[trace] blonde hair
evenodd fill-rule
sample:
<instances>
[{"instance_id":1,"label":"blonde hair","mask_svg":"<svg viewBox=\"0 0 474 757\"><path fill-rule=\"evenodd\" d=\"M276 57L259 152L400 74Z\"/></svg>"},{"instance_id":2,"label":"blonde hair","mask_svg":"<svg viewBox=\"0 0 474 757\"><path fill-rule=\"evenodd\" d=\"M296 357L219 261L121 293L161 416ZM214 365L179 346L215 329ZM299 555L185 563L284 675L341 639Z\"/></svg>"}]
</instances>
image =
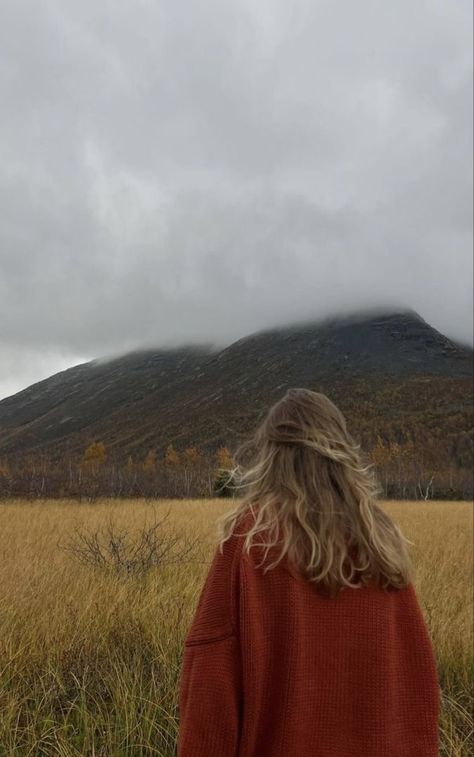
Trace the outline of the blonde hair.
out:
<instances>
[{"instance_id":1,"label":"blonde hair","mask_svg":"<svg viewBox=\"0 0 474 757\"><path fill-rule=\"evenodd\" d=\"M230 475L236 490L245 489L245 495L232 510L218 520L219 547L237 531L237 525L251 510L253 517L249 530L239 533L245 539L243 550L249 555L252 547L263 548L262 566L271 550L278 549L275 559L265 565L264 572L273 568L286 558L296 571L334 597L345 587L358 588L372 581L386 589L398 589L407 586L413 578L414 570L406 546L409 542L398 527L375 502L381 490L373 471L373 464L365 463L360 447L348 432L344 416L326 395L306 389L289 389L280 401L272 406L252 436L237 449L234 456L236 466Z\"/></svg>"}]
</instances>

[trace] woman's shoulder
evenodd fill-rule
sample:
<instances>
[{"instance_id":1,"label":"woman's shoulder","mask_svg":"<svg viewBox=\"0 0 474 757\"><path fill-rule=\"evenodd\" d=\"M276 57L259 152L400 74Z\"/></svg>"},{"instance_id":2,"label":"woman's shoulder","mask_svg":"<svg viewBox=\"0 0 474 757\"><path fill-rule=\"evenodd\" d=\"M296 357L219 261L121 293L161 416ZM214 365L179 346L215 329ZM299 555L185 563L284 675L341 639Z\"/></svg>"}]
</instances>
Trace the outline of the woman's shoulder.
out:
<instances>
[{"instance_id":1,"label":"woman's shoulder","mask_svg":"<svg viewBox=\"0 0 474 757\"><path fill-rule=\"evenodd\" d=\"M226 540L221 542L223 550L233 557L234 561L248 563L253 565L261 559L261 551L263 547L260 543L260 538L258 533L253 533L251 539L247 542L247 537L252 531L257 522L257 508L253 505L248 505L241 508L232 525L232 529L228 534Z\"/></svg>"},{"instance_id":2,"label":"woman's shoulder","mask_svg":"<svg viewBox=\"0 0 474 757\"><path fill-rule=\"evenodd\" d=\"M254 508L250 505L245 505L230 513L221 520L220 531L222 537L225 532L225 539L221 538L221 543L227 542L235 546L237 544L242 542L242 537L245 537L252 528L256 521L256 513ZM226 521L225 528L221 525Z\"/></svg>"},{"instance_id":3,"label":"woman's shoulder","mask_svg":"<svg viewBox=\"0 0 474 757\"><path fill-rule=\"evenodd\" d=\"M234 534L238 536L246 535L256 523L257 513L255 506L248 504L241 511L235 523Z\"/></svg>"}]
</instances>

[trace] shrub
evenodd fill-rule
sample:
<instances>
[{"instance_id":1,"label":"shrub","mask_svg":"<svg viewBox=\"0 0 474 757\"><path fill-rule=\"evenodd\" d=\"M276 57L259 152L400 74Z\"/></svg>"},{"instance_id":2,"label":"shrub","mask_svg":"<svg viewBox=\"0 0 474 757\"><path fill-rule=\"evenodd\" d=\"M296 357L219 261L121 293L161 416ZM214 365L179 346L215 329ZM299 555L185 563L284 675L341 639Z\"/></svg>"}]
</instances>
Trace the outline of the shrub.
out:
<instances>
[{"instance_id":1,"label":"shrub","mask_svg":"<svg viewBox=\"0 0 474 757\"><path fill-rule=\"evenodd\" d=\"M220 469L215 477L213 485L213 492L215 496L222 497L232 497L234 494L235 479L231 470Z\"/></svg>"},{"instance_id":2,"label":"shrub","mask_svg":"<svg viewBox=\"0 0 474 757\"><path fill-rule=\"evenodd\" d=\"M77 529L67 543L58 546L72 555L82 563L98 569L117 574L134 575L144 575L154 568L183 562L197 544L198 538L191 539L185 534L180 533L164 525L169 515L169 511L164 517L156 521L151 525L144 525L138 533L133 535L127 530L119 530L111 519L105 527L94 530Z\"/></svg>"}]
</instances>

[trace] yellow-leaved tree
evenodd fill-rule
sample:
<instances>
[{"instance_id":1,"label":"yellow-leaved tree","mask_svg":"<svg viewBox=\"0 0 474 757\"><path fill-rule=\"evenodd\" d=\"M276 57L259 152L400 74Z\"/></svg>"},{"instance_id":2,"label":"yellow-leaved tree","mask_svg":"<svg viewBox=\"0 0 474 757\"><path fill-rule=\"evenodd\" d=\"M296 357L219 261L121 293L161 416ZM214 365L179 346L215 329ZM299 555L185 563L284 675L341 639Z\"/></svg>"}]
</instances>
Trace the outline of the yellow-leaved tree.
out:
<instances>
[{"instance_id":1,"label":"yellow-leaved tree","mask_svg":"<svg viewBox=\"0 0 474 757\"><path fill-rule=\"evenodd\" d=\"M183 453L185 465L196 466L202 462L203 458L202 454L200 450L197 446L193 445L186 448Z\"/></svg>"},{"instance_id":2,"label":"yellow-leaved tree","mask_svg":"<svg viewBox=\"0 0 474 757\"><path fill-rule=\"evenodd\" d=\"M150 474L155 472L156 468L156 453L154 450L150 450L147 454L144 460L143 465L143 471Z\"/></svg>"},{"instance_id":3,"label":"yellow-leaved tree","mask_svg":"<svg viewBox=\"0 0 474 757\"><path fill-rule=\"evenodd\" d=\"M82 462L85 467L97 467L105 463L106 459L106 448L104 443L100 441L96 441L92 443L85 449Z\"/></svg>"},{"instance_id":4,"label":"yellow-leaved tree","mask_svg":"<svg viewBox=\"0 0 474 757\"><path fill-rule=\"evenodd\" d=\"M218 448L215 454L215 459L217 469L230 470L234 467L233 459L231 454L229 450L226 446L223 446Z\"/></svg>"},{"instance_id":5,"label":"yellow-leaved tree","mask_svg":"<svg viewBox=\"0 0 474 757\"><path fill-rule=\"evenodd\" d=\"M167 468L172 469L176 469L180 466L180 462L181 462L179 453L175 449L171 443L166 449L165 458L165 464Z\"/></svg>"}]
</instances>

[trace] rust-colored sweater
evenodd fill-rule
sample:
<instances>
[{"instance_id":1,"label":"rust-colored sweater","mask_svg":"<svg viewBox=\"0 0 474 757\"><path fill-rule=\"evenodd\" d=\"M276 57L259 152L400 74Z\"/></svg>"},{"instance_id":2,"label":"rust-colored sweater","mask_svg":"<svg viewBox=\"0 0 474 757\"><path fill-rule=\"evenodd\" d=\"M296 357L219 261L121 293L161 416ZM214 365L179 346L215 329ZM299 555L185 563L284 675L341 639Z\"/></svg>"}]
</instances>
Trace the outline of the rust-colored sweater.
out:
<instances>
[{"instance_id":1,"label":"rust-colored sweater","mask_svg":"<svg viewBox=\"0 0 474 757\"><path fill-rule=\"evenodd\" d=\"M180 725L178 757L439 757L438 731L440 698L437 668L430 638L413 584L404 589L387 591L375 586L343 590L336 599L321 595L310 583L291 574L286 562L264 574L257 548L247 555L242 552L243 538L235 534L224 544L223 555L216 549L185 644L180 684ZM249 521L243 520L240 527L247 528Z\"/></svg>"}]
</instances>

